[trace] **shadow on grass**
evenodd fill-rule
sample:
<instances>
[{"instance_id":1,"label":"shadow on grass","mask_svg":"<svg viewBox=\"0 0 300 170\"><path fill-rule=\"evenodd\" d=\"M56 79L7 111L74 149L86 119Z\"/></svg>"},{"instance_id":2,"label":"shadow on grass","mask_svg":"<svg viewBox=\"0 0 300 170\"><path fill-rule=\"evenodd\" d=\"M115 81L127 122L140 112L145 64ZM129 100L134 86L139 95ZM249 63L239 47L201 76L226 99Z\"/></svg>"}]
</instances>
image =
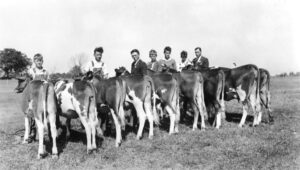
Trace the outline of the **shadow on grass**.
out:
<instances>
[{"instance_id":1,"label":"shadow on grass","mask_svg":"<svg viewBox=\"0 0 300 170\"><path fill-rule=\"evenodd\" d=\"M241 121L242 115L243 114L230 112L225 112L226 116L226 121L229 122L239 123ZM246 122L253 122L253 116L248 114L246 118Z\"/></svg>"},{"instance_id":2,"label":"shadow on grass","mask_svg":"<svg viewBox=\"0 0 300 170\"><path fill-rule=\"evenodd\" d=\"M58 153L61 154L66 147L69 142L80 143L84 143L82 144L87 145L86 134L84 129L76 130L74 130L70 129L70 136L68 140L67 141L66 134L66 129L64 125L62 128L59 128L62 130L61 134L57 133L59 134L56 141L57 141L57 145ZM49 135L49 140L45 140L46 151L49 153L53 152L52 151L52 138L50 138L51 135L48 131ZM96 142L97 148L101 148L103 140L103 138L96 135Z\"/></svg>"}]
</instances>

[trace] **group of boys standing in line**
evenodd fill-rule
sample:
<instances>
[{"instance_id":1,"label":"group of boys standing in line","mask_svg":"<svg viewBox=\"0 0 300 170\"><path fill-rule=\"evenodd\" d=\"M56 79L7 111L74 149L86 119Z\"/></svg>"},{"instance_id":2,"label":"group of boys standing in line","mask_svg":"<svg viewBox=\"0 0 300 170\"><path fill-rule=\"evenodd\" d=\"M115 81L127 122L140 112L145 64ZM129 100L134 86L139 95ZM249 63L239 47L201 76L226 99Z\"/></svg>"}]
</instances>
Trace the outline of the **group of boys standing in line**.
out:
<instances>
[{"instance_id":1,"label":"group of boys standing in line","mask_svg":"<svg viewBox=\"0 0 300 170\"><path fill-rule=\"evenodd\" d=\"M200 47L195 47L195 58L191 61L186 57L188 56L186 51L183 51L180 53L181 59L180 63L177 65L175 60L171 56L172 48L168 46L164 48L164 58L157 61L157 52L153 49L150 50L149 55L151 61L146 64L145 62L140 59L140 54L139 50L135 49L131 50L131 55L134 60L131 65L131 74L147 74L147 69L151 70L155 72L162 72L167 69L171 69L177 71L181 71L185 67L189 66L196 67L201 70L205 70L209 68L209 62L207 58L202 55L202 51ZM103 78L108 78L107 66L102 60L102 55L104 51L102 47L98 47L94 49L94 58L89 62L87 64L83 70L85 72L91 71L95 74L102 74ZM28 73L34 80L38 79L47 80L48 78L48 73L43 66L43 56L39 53L34 55L33 62L34 60L34 65L30 68Z\"/></svg>"}]
</instances>

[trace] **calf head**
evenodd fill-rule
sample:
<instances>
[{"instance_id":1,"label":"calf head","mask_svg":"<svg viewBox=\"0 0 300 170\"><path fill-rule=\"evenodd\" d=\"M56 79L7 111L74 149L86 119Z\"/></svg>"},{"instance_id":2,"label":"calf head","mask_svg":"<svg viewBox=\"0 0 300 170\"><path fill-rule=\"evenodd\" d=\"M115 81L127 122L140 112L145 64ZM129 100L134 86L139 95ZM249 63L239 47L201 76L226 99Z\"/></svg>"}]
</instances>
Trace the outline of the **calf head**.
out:
<instances>
[{"instance_id":1,"label":"calf head","mask_svg":"<svg viewBox=\"0 0 300 170\"><path fill-rule=\"evenodd\" d=\"M18 80L18 82L17 87L13 90L17 93L22 93L28 84L31 80L31 78L29 77L16 77L14 78Z\"/></svg>"},{"instance_id":2,"label":"calf head","mask_svg":"<svg viewBox=\"0 0 300 170\"><path fill-rule=\"evenodd\" d=\"M130 74L128 70L124 67L123 66L115 69L116 77L125 75L129 75Z\"/></svg>"}]
</instances>

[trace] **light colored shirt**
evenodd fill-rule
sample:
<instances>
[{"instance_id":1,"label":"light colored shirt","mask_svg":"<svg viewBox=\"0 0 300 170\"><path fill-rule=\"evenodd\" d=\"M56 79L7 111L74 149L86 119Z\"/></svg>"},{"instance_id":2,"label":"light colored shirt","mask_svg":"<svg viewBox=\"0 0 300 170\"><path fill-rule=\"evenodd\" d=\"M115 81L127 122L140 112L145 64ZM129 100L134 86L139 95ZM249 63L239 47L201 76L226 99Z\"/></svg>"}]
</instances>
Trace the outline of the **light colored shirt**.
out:
<instances>
[{"instance_id":1,"label":"light colored shirt","mask_svg":"<svg viewBox=\"0 0 300 170\"><path fill-rule=\"evenodd\" d=\"M29 73L30 75L33 79L34 80L46 80L48 79L48 75L49 75L47 71L45 70L47 69L42 68L40 69L34 66L33 67L29 69Z\"/></svg>"},{"instance_id":2,"label":"light colored shirt","mask_svg":"<svg viewBox=\"0 0 300 170\"><path fill-rule=\"evenodd\" d=\"M192 65L191 61L188 59L186 59L185 62L180 62L178 66L178 70L181 71L182 71L183 68L189 65Z\"/></svg>"},{"instance_id":3,"label":"light colored shirt","mask_svg":"<svg viewBox=\"0 0 300 170\"><path fill-rule=\"evenodd\" d=\"M91 71L95 73L96 72L102 70L103 73L106 78L108 76L107 67L106 69L106 64L102 61L99 62L94 59L92 61L88 62L85 68L84 67L84 72L86 72Z\"/></svg>"}]
</instances>

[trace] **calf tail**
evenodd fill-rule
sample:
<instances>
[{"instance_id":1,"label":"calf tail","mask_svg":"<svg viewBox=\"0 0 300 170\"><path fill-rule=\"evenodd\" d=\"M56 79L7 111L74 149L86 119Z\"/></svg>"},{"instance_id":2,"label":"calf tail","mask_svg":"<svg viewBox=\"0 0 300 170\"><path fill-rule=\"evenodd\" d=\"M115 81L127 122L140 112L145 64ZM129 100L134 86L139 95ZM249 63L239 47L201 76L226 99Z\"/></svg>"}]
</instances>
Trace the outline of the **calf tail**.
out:
<instances>
[{"instance_id":1,"label":"calf tail","mask_svg":"<svg viewBox=\"0 0 300 170\"><path fill-rule=\"evenodd\" d=\"M153 116L155 124L159 125L160 124L159 121L159 116L156 109L156 101L155 92L154 83L152 79L152 77L151 79L149 76L148 81L151 87L151 94L152 104L152 108Z\"/></svg>"},{"instance_id":2,"label":"calf tail","mask_svg":"<svg viewBox=\"0 0 300 170\"><path fill-rule=\"evenodd\" d=\"M259 97L260 90L260 72L258 68L256 66L257 75L257 79L256 82L257 80L256 87L256 98L259 102L258 98L259 100L260 96Z\"/></svg>"},{"instance_id":3,"label":"calf tail","mask_svg":"<svg viewBox=\"0 0 300 170\"><path fill-rule=\"evenodd\" d=\"M47 107L48 107L47 105L48 101L47 103L48 94L49 84L48 82L45 82L43 88L43 92L42 94L44 95L42 99L43 99L43 114L42 119L45 127L47 127Z\"/></svg>"},{"instance_id":4,"label":"calf tail","mask_svg":"<svg viewBox=\"0 0 300 170\"><path fill-rule=\"evenodd\" d=\"M123 105L125 101L126 93L126 85L124 80L120 79L116 81L117 93L117 95L120 95L120 98L116 98L121 100L117 101L118 107L117 105L118 112L115 114L119 113L121 114L117 116L120 117L121 121L119 122L121 122L121 126L124 127L125 127L125 114L123 109Z\"/></svg>"}]
</instances>

